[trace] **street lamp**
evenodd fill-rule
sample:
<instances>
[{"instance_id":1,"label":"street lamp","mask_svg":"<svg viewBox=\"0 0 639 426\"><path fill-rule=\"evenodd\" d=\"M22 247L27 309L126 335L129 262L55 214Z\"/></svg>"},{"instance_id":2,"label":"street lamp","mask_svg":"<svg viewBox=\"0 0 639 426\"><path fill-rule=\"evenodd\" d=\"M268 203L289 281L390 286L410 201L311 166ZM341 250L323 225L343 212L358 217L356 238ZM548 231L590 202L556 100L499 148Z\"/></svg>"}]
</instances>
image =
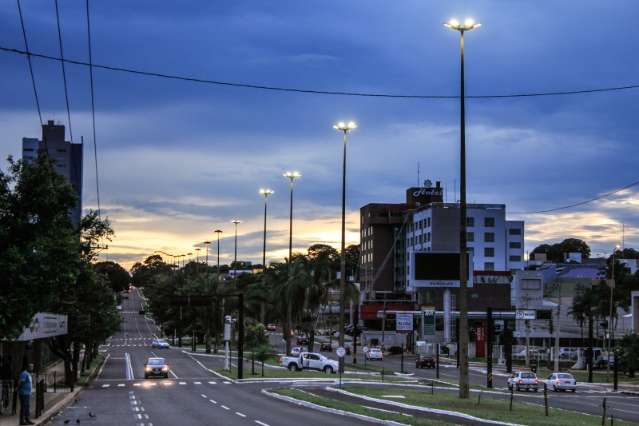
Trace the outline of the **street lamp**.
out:
<instances>
[{"instance_id":1,"label":"street lamp","mask_svg":"<svg viewBox=\"0 0 639 426\"><path fill-rule=\"evenodd\" d=\"M218 229L213 232L217 235L217 275L216 279L219 283L220 263L220 237L223 232L223 231Z\"/></svg>"},{"instance_id":2,"label":"street lamp","mask_svg":"<svg viewBox=\"0 0 639 426\"><path fill-rule=\"evenodd\" d=\"M468 321L467 296L468 260L467 256L466 205L466 162L465 129L464 54L464 33L482 26L469 17L462 23L456 19L450 19L444 26L460 33L460 203L460 232L459 237L460 259L460 283L458 303L459 315L459 333L458 349L460 362L459 369L459 398L467 399L469 395L468 348Z\"/></svg>"},{"instance_id":3,"label":"street lamp","mask_svg":"<svg viewBox=\"0 0 639 426\"><path fill-rule=\"evenodd\" d=\"M263 259L262 263L264 272L266 270L266 233L267 227L266 229L267 223L267 200L270 195L274 194L274 190L267 188L260 188L258 193L264 197L264 218L263 241Z\"/></svg>"},{"instance_id":4,"label":"street lamp","mask_svg":"<svg viewBox=\"0 0 639 426\"><path fill-rule=\"evenodd\" d=\"M282 176L289 180L290 197L289 222L289 275L290 273L290 266L292 259L292 246L293 224L293 195L294 181L302 176L300 172L296 171L286 171Z\"/></svg>"},{"instance_id":5,"label":"street lamp","mask_svg":"<svg viewBox=\"0 0 639 426\"><path fill-rule=\"evenodd\" d=\"M210 325L210 306L207 306L206 313L206 326L205 347L205 351L207 354L211 352L210 333L211 335ZM203 243L205 247L205 264L207 293L210 297L209 267L208 266L208 258L210 241L204 241ZM195 343L193 346L194 350L196 349ZM195 331L193 337L195 340Z\"/></svg>"},{"instance_id":6,"label":"street lamp","mask_svg":"<svg viewBox=\"0 0 639 426\"><path fill-rule=\"evenodd\" d=\"M608 341L607 374L609 377L610 369L610 357L612 348L613 332L613 304L615 284L615 260L616 252L620 249L620 245L616 245L612 255L611 270L611 279L609 283L610 289L609 311L608 336Z\"/></svg>"},{"instance_id":7,"label":"street lamp","mask_svg":"<svg viewBox=\"0 0 639 426\"><path fill-rule=\"evenodd\" d=\"M199 253L201 249L200 247L196 247L194 250L196 251L196 263L199 264Z\"/></svg>"},{"instance_id":8,"label":"street lamp","mask_svg":"<svg viewBox=\"0 0 639 426\"><path fill-rule=\"evenodd\" d=\"M341 227L341 248L340 271L340 304L339 327L339 338L338 340L340 348L344 346L344 331L345 309L346 269L345 246L345 215L346 193L346 160L348 136L349 132L357 128L357 124L353 121L345 122L341 121L333 125L333 128L343 133L343 143L342 198ZM342 372L344 368L344 357L339 357L339 368Z\"/></svg>"},{"instance_id":9,"label":"street lamp","mask_svg":"<svg viewBox=\"0 0 639 426\"><path fill-rule=\"evenodd\" d=\"M235 219L230 222L234 224L234 268L237 268L237 232L238 226L241 222L240 220L236 219Z\"/></svg>"}]
</instances>

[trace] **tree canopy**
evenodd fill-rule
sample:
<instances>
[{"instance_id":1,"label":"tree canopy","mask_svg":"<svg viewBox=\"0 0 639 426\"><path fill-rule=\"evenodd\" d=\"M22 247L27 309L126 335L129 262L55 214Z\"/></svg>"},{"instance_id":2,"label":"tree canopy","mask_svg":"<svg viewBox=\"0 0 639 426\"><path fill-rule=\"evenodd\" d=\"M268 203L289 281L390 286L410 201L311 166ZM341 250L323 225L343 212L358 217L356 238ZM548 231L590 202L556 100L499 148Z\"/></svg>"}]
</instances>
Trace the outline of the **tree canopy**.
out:
<instances>
[{"instance_id":1,"label":"tree canopy","mask_svg":"<svg viewBox=\"0 0 639 426\"><path fill-rule=\"evenodd\" d=\"M586 242L580 239L574 238L566 238L562 242L553 244L543 244L536 247L531 254L542 253L546 254L548 261L560 263L565 261L565 254L570 253L577 252L581 253L583 258L586 259L590 257L591 252L590 248Z\"/></svg>"}]
</instances>

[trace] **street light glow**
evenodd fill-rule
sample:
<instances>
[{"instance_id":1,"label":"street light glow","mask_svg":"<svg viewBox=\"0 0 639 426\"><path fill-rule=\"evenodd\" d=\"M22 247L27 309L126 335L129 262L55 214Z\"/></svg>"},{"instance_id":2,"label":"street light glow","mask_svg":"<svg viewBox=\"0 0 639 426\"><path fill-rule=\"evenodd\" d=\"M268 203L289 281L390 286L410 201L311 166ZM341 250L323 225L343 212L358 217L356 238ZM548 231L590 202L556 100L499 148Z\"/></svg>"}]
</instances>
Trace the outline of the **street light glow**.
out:
<instances>
[{"instance_id":1,"label":"street light glow","mask_svg":"<svg viewBox=\"0 0 639 426\"><path fill-rule=\"evenodd\" d=\"M333 128L340 131L347 132L348 132L357 128L358 127L356 123L357 122L351 121L347 122L341 121L333 125Z\"/></svg>"},{"instance_id":2,"label":"street light glow","mask_svg":"<svg viewBox=\"0 0 639 426\"><path fill-rule=\"evenodd\" d=\"M292 182L296 179L302 177L302 174L298 171L285 171L287 172L283 173L283 177L287 178L288 179Z\"/></svg>"},{"instance_id":3,"label":"street light glow","mask_svg":"<svg viewBox=\"0 0 639 426\"><path fill-rule=\"evenodd\" d=\"M470 31L477 28L481 26L481 24L476 22L473 18L466 18L462 24L458 19L451 18L448 22L444 23L444 26L451 29L456 30L461 32Z\"/></svg>"},{"instance_id":4,"label":"street light glow","mask_svg":"<svg viewBox=\"0 0 639 426\"><path fill-rule=\"evenodd\" d=\"M264 196L265 198L269 196L270 195L274 194L274 190L273 190L269 188L260 188L259 190L259 194Z\"/></svg>"}]
</instances>

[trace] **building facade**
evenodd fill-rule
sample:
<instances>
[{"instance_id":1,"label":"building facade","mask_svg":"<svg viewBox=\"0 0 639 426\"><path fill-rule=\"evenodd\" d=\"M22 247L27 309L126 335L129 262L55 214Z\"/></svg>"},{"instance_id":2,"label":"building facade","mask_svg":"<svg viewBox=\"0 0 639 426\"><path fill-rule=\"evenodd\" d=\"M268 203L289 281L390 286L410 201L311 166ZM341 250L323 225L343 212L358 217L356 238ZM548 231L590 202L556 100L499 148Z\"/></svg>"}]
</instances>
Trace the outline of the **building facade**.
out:
<instances>
[{"instance_id":1,"label":"building facade","mask_svg":"<svg viewBox=\"0 0 639 426\"><path fill-rule=\"evenodd\" d=\"M65 125L56 124L51 119L46 124L42 125L42 140L35 138L23 138L22 143L22 158L25 163L29 164L37 159L41 155L47 155L53 162L55 170L69 181L76 193L77 197L76 205L70 213L73 224L77 227L80 223L82 208L83 157L83 145L69 142L65 140Z\"/></svg>"}]
</instances>

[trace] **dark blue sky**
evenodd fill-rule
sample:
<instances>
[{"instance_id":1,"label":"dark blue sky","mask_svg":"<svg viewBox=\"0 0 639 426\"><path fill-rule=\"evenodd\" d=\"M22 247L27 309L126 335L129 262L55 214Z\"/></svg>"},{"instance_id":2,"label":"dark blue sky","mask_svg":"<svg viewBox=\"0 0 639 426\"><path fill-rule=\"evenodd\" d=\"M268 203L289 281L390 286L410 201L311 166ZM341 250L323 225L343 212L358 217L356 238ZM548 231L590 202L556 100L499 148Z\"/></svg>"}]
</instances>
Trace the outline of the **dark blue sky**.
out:
<instances>
[{"instance_id":1,"label":"dark blue sky","mask_svg":"<svg viewBox=\"0 0 639 426\"><path fill-rule=\"evenodd\" d=\"M340 139L330 126L336 119L356 119L360 125L349 145L349 197L351 240L357 240L357 208L371 201L402 201L405 186L414 184L419 160L423 178L442 180L451 192L458 175L458 103L447 100L400 100L290 94L211 86L95 70L96 100L103 205L118 234L110 252L115 258L130 261L158 248L184 252L219 227L230 233L232 217L242 218L240 255L254 260L259 257L261 204L256 189L265 184L277 190L272 200L272 259L284 254L287 207L286 185L280 173L292 167L305 174L298 187L296 211L299 218L297 248L302 249L314 241L335 241L339 235ZM539 2L485 1L339 1L220 2L92 1L94 62L220 80L316 89L447 95L458 93L458 35L441 26L449 17L473 16L484 25L467 36L467 94L494 94L578 89L638 83L639 60L634 53L639 38L635 25L639 4L632 0ZM506 203L510 212L537 210L575 202L636 181L637 107L639 89L620 92L573 96L468 101L468 134L469 200L480 202ZM637 243L637 195L633 189L613 198L550 216L511 214L512 218L527 220L528 249L542 241L577 236L587 239L596 252L609 251L620 238L621 222L626 224L626 245ZM1 52L0 121L4 130L0 156L19 155L21 136L40 136L25 57ZM58 55L54 0L22 0L30 46L36 52ZM34 58L35 71L44 117L66 122L60 64ZM86 61L87 51L84 0L60 0L66 57ZM85 67L68 65L74 137L91 141L88 74ZM0 3L0 44L9 47L23 47L16 5L12 2ZM85 205L95 206L92 150L85 149Z\"/></svg>"}]
</instances>

